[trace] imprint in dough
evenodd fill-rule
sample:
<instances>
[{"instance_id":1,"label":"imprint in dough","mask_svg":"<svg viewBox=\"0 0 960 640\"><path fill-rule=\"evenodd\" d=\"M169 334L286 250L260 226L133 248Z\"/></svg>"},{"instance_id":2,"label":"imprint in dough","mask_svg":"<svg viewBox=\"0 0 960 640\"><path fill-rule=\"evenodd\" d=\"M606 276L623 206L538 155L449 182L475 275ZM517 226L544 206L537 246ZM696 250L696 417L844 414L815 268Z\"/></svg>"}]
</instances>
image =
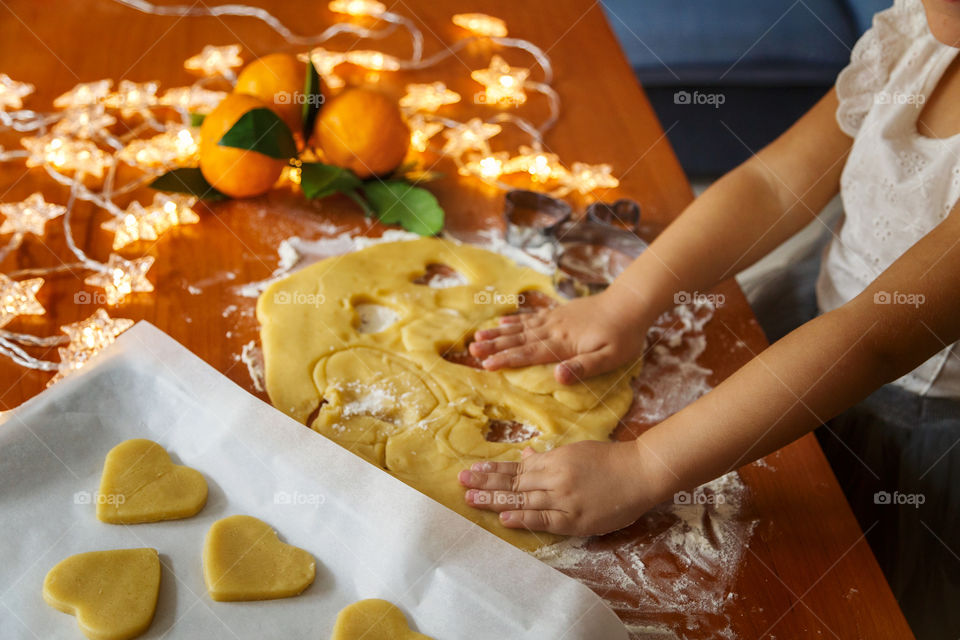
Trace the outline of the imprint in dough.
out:
<instances>
[{"instance_id":1,"label":"imprint in dough","mask_svg":"<svg viewBox=\"0 0 960 640\"><path fill-rule=\"evenodd\" d=\"M434 640L429 637L411 630L402 611L391 603L381 599L366 599L352 604L341 610L337 617L331 640Z\"/></svg>"},{"instance_id":2,"label":"imprint in dough","mask_svg":"<svg viewBox=\"0 0 960 640\"><path fill-rule=\"evenodd\" d=\"M252 516L236 515L219 520L212 525L206 537L203 553L204 578L210 597L217 601L243 601L277 599L298 595L313 583L315 576L315 561L312 555L303 549L280 541L275 531L266 523Z\"/></svg>"},{"instance_id":3,"label":"imprint in dough","mask_svg":"<svg viewBox=\"0 0 960 640\"><path fill-rule=\"evenodd\" d=\"M639 370L640 362L568 387L555 381L552 364L492 372L470 366L466 343L477 329L496 325L498 316L515 312L526 301L560 301L550 278L481 248L426 237L415 241L379 244L354 253L323 260L271 285L257 301L267 390L275 407L520 548L534 548L560 539L556 536L503 528L496 514L467 506L456 474L474 462L489 459L517 461L526 445L540 451L582 440L607 440L634 398L630 382ZM397 316L393 323L375 332L358 331L358 304L390 308ZM457 276L443 287L430 286L439 273ZM503 425L509 425L522 437L502 438Z\"/></svg>"},{"instance_id":4,"label":"imprint in dough","mask_svg":"<svg viewBox=\"0 0 960 640\"><path fill-rule=\"evenodd\" d=\"M148 548L83 552L64 559L49 571L44 580L43 598L52 607L75 616L79 627L86 637L95 640L126 640L142 634L151 624L157 603L161 574L159 558L156 550Z\"/></svg>"},{"instance_id":5,"label":"imprint in dough","mask_svg":"<svg viewBox=\"0 0 960 640\"><path fill-rule=\"evenodd\" d=\"M201 473L189 467L173 464L167 451L157 443L144 439L132 439L118 444L107 454L98 495L96 511L98 519L103 522L117 524L133 524L185 518L193 516L204 507L207 496L207 484Z\"/></svg>"}]
</instances>

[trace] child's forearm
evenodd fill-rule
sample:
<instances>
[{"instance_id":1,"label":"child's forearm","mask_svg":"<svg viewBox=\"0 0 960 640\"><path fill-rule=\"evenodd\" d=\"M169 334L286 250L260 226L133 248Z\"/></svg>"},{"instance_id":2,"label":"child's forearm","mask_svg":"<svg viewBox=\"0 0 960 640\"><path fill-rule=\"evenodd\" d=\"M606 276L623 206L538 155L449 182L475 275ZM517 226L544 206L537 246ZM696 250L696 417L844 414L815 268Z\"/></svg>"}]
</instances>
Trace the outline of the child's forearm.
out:
<instances>
[{"instance_id":1,"label":"child's forearm","mask_svg":"<svg viewBox=\"0 0 960 640\"><path fill-rule=\"evenodd\" d=\"M659 499L666 499L673 491L692 487L775 451L861 400L879 386L907 373L960 337L960 206L943 223L914 246L856 298L843 307L812 320L764 351L707 395L644 434L637 439L639 464L650 467L649 476Z\"/></svg>"},{"instance_id":2,"label":"child's forearm","mask_svg":"<svg viewBox=\"0 0 960 640\"><path fill-rule=\"evenodd\" d=\"M851 140L840 131L835 123L836 98L832 90L803 118L778 140L716 183L688 207L610 287L609 297L630 308L632 317L650 321L674 304L674 295L679 291L704 292L752 264L809 223L838 191L843 161Z\"/></svg>"}]
</instances>

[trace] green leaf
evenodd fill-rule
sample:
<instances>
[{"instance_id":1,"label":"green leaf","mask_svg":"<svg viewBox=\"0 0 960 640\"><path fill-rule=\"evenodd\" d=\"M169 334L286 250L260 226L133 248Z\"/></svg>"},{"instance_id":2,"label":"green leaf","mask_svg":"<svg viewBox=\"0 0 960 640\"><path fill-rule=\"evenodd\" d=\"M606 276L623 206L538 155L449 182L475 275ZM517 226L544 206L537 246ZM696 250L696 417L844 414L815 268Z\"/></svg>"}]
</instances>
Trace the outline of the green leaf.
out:
<instances>
[{"instance_id":1,"label":"green leaf","mask_svg":"<svg viewBox=\"0 0 960 640\"><path fill-rule=\"evenodd\" d=\"M364 183L363 188L364 194L381 221L387 224L399 224L405 229L423 236L436 235L444 226L444 212L431 192L419 187L415 187L404 181L397 180L381 181L374 180Z\"/></svg>"},{"instance_id":2,"label":"green leaf","mask_svg":"<svg viewBox=\"0 0 960 640\"><path fill-rule=\"evenodd\" d=\"M201 127L206 116L207 115L199 113L190 113L190 127Z\"/></svg>"},{"instance_id":3,"label":"green leaf","mask_svg":"<svg viewBox=\"0 0 960 640\"><path fill-rule=\"evenodd\" d=\"M323 100L323 96L321 90L321 79L312 61L308 60L304 88L303 92L305 97L305 101L302 108L302 116L301 120L303 129L302 132L305 140L309 139L313 131L314 124L321 107Z\"/></svg>"},{"instance_id":4,"label":"green leaf","mask_svg":"<svg viewBox=\"0 0 960 640\"><path fill-rule=\"evenodd\" d=\"M200 169L195 167L185 167L171 170L152 181L149 186L155 190L190 194L202 199L213 201L227 199L226 195L218 191L209 184L202 174Z\"/></svg>"},{"instance_id":5,"label":"green leaf","mask_svg":"<svg viewBox=\"0 0 960 640\"><path fill-rule=\"evenodd\" d=\"M343 193L352 192L361 185L360 179L354 174L350 170L321 163L303 163L301 167L301 179L300 186L305 196L310 199L322 198L337 192Z\"/></svg>"},{"instance_id":6,"label":"green leaf","mask_svg":"<svg viewBox=\"0 0 960 640\"><path fill-rule=\"evenodd\" d=\"M265 107L259 107L251 110L242 115L226 134L219 140L218 145L253 151L278 159L286 159L297 155L296 145L288 126L272 111Z\"/></svg>"}]
</instances>

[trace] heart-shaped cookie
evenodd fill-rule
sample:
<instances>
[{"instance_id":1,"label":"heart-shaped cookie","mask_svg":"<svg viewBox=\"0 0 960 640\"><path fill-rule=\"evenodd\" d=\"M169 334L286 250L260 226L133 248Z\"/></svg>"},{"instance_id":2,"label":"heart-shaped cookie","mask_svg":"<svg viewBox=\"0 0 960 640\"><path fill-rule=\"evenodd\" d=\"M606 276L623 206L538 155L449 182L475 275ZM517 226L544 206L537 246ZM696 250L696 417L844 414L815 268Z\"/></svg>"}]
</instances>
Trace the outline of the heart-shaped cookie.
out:
<instances>
[{"instance_id":1,"label":"heart-shaped cookie","mask_svg":"<svg viewBox=\"0 0 960 640\"><path fill-rule=\"evenodd\" d=\"M133 524L192 517L204 507L207 497L207 484L201 473L189 467L173 464L167 451L157 443L144 439L132 439L118 444L107 455L97 498L97 518L104 522L118 524Z\"/></svg>"},{"instance_id":2,"label":"heart-shaped cookie","mask_svg":"<svg viewBox=\"0 0 960 640\"><path fill-rule=\"evenodd\" d=\"M75 616L84 635L94 640L126 640L140 635L150 626L155 610L159 592L161 569L157 550L149 548L140 548L89 552L70 556L51 569L46 576L43 587L43 598L52 607Z\"/></svg>"},{"instance_id":3,"label":"heart-shaped cookie","mask_svg":"<svg viewBox=\"0 0 960 640\"><path fill-rule=\"evenodd\" d=\"M390 602L380 599L365 599L352 604L341 610L336 620L331 640L402 640L432 640L432 638L411 630L402 611Z\"/></svg>"},{"instance_id":4,"label":"heart-shaped cookie","mask_svg":"<svg viewBox=\"0 0 960 640\"><path fill-rule=\"evenodd\" d=\"M250 516L236 515L219 520L212 525L206 537L203 553L204 578L211 598L217 601L241 601L275 599L298 595L315 581L315 562L313 556L303 549L281 542L276 533L267 523Z\"/></svg>"}]
</instances>

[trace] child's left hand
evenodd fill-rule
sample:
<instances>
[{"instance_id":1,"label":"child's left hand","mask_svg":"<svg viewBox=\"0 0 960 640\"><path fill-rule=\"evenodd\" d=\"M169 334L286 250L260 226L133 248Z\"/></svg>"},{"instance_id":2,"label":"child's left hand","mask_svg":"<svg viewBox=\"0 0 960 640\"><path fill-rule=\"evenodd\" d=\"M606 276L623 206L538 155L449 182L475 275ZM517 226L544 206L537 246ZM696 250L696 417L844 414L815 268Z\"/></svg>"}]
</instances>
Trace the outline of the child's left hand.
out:
<instances>
[{"instance_id":1,"label":"child's left hand","mask_svg":"<svg viewBox=\"0 0 960 640\"><path fill-rule=\"evenodd\" d=\"M477 508L500 512L500 520L507 528L523 528L560 534L584 536L614 531L630 524L657 502L650 478L650 470L642 459L640 447L635 441L610 443L583 441L560 447L545 453L536 453L530 448L524 449L522 462L480 462L459 473L458 478L462 485L469 488L465 497L468 504Z\"/></svg>"}]
</instances>

